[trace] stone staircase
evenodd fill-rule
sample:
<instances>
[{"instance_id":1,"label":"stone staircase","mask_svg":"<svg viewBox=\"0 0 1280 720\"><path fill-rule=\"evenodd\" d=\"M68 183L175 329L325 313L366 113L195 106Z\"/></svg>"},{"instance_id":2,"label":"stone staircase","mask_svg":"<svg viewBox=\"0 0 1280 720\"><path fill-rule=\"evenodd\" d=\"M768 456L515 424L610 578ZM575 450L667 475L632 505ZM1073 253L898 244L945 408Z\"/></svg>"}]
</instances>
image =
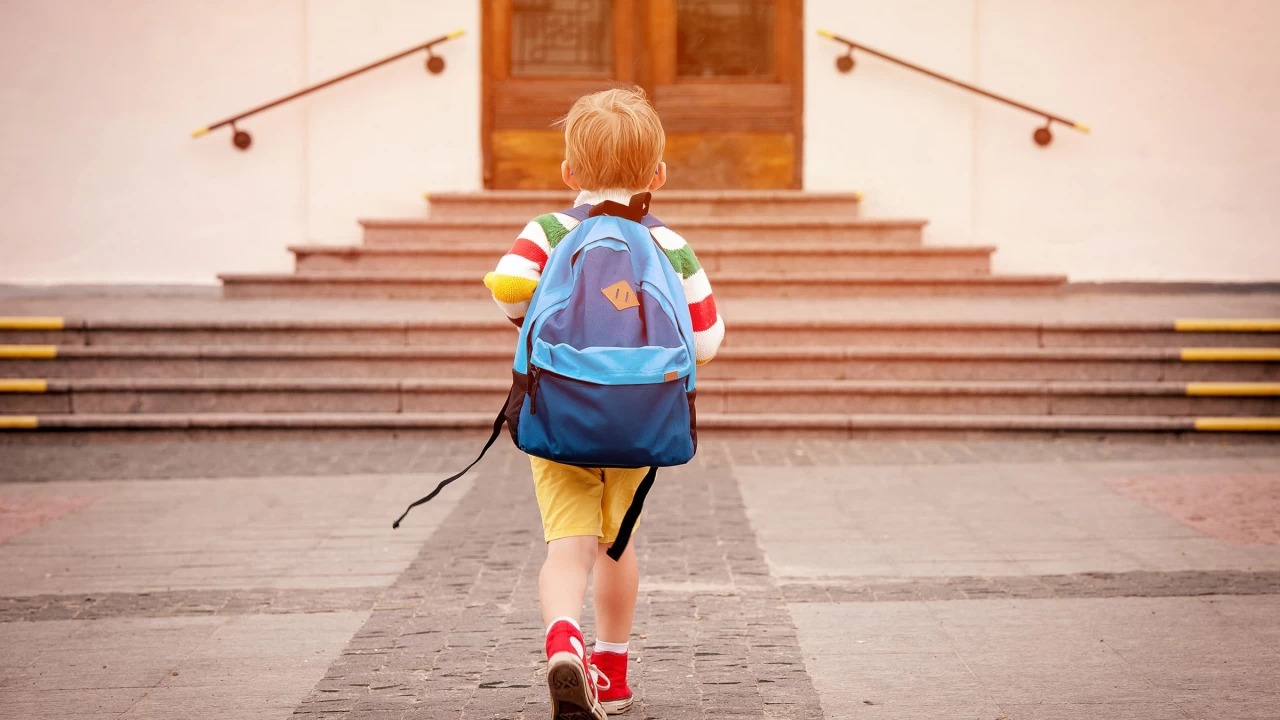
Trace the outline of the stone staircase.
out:
<instances>
[{"instance_id":1,"label":"stone staircase","mask_svg":"<svg viewBox=\"0 0 1280 720\"><path fill-rule=\"evenodd\" d=\"M1161 312L1125 310L1150 301L1119 297L1090 304L1089 320L1062 319L1062 310L1083 302L1056 277L1002 277L989 273L990 247L927 247L920 243L923 221L860 221L855 197L825 193L662 193L657 207L670 208L670 222L689 238L709 270L729 328L720 357L699 371L698 424L707 437L785 435L840 437L869 433L1173 433L1280 430L1280 319L1182 321ZM138 435L200 432L460 432L477 439L492 422L509 386L514 331L486 298L480 280L528 217L571 200L558 192L434 196L430 220L365 222L366 244L355 248L294 247L299 272L286 276L224 276L226 296L191 309L163 304L126 314L85 304L82 317L0 317L0 427L26 432L0 434L0 442L36 441L69 432L128 431ZM762 217L790 235L794 244L779 252L755 234ZM776 274L805 280L793 299L785 287L761 281ZM743 207L758 219L741 224ZM342 317L325 317L340 305Z\"/></svg>"},{"instance_id":2,"label":"stone staircase","mask_svg":"<svg viewBox=\"0 0 1280 720\"><path fill-rule=\"evenodd\" d=\"M1059 293L1067 278L1053 275L993 275L990 270L990 255L996 248L983 246L924 246L924 220L868 220L857 217L857 195L786 192L720 192L672 191L656 195L654 211L689 241L712 276L717 299L772 297L814 298L919 295L1018 295ZM290 248L297 261L293 274L223 274L224 293L231 298L294 298L487 299L487 290L477 280L509 246L525 222L544 211L571 206L572 198L562 193L443 194L432 197L430 219L363 221L363 245L346 247L308 245Z\"/></svg>"}]
</instances>

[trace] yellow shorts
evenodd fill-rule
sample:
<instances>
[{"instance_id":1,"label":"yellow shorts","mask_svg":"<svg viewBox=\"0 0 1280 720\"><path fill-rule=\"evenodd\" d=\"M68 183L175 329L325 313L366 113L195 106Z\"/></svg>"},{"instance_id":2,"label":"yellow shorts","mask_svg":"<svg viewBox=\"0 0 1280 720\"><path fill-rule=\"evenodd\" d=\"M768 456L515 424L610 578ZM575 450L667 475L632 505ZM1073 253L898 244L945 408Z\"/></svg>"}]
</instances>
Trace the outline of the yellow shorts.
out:
<instances>
[{"instance_id":1,"label":"yellow shorts","mask_svg":"<svg viewBox=\"0 0 1280 720\"><path fill-rule=\"evenodd\" d=\"M585 468L567 465L530 456L535 490L541 514L546 542L570 536L595 536L603 543L611 543L616 539L625 513L648 469Z\"/></svg>"}]
</instances>

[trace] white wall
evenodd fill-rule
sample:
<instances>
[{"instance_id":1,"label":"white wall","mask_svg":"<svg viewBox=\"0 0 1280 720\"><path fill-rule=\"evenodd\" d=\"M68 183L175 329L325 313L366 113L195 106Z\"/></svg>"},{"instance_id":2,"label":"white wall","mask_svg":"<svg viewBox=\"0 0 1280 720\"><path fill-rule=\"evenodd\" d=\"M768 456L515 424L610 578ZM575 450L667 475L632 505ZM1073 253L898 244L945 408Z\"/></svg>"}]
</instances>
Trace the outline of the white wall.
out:
<instances>
[{"instance_id":1,"label":"white wall","mask_svg":"<svg viewBox=\"0 0 1280 720\"><path fill-rule=\"evenodd\" d=\"M479 2L432 0L180 0L4 0L0 10L0 282L213 282L217 272L288 270L287 244L309 241L350 242L358 239L357 217L422 214L421 191L436 188L473 189L479 187ZM420 54L243 122L255 145L245 154L232 149L226 128L194 141L190 130L457 28L470 33L439 48L450 65L442 76L426 74Z\"/></svg>"},{"instance_id":2,"label":"white wall","mask_svg":"<svg viewBox=\"0 0 1280 720\"><path fill-rule=\"evenodd\" d=\"M289 243L357 241L357 217L421 215L423 190L477 189L481 182L480 135L479 0L3 0L0 11L0 282L211 282L219 271L287 271ZM1280 25L1280 1L1240 0L806 0L806 185L810 189L863 190L868 215L928 218L928 242L997 244L996 269L1008 272L1067 272L1075 279L1254 280L1280 278L1280 149L1272 127L1280 116L1280 49L1270 32ZM864 55L850 76L833 69L839 46L814 34L819 26L1092 125L1092 136L1057 127L1054 145L1041 150L1029 141L1037 119ZM247 154L232 150L227 129L193 141L191 129L456 28L469 33L440 47L450 66L440 77L424 73L419 55L244 122L256 142Z\"/></svg>"},{"instance_id":3,"label":"white wall","mask_svg":"<svg viewBox=\"0 0 1280 720\"><path fill-rule=\"evenodd\" d=\"M1273 33L1280 24L1280 3L1270 0L876 0L808 0L805 185L811 189L863 189L867 214L929 218L928 242L996 244L996 269L1008 272L1067 272L1075 279L1274 280L1280 277L1280 151L1274 127L1280 112L1280 50ZM833 66L840 47L813 34L821 27L1093 127L1091 136L1055 126L1055 143L1043 150L1030 141L1036 118L949 87L861 53L854 73L842 76Z\"/></svg>"}]
</instances>

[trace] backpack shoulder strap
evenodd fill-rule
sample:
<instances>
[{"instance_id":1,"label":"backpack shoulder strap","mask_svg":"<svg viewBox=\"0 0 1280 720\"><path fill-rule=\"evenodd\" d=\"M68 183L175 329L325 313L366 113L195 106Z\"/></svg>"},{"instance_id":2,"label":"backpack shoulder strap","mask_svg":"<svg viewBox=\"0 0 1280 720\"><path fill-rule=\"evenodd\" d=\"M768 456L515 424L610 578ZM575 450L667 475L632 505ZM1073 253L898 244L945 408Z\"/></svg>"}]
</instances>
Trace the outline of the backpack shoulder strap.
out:
<instances>
[{"instance_id":1,"label":"backpack shoulder strap","mask_svg":"<svg viewBox=\"0 0 1280 720\"><path fill-rule=\"evenodd\" d=\"M580 222L584 221L589 217L592 206L584 204L570 209L560 211L560 213L574 218Z\"/></svg>"},{"instance_id":2,"label":"backpack shoulder strap","mask_svg":"<svg viewBox=\"0 0 1280 720\"><path fill-rule=\"evenodd\" d=\"M630 205L624 205L610 201L605 202L595 206L585 204L560 212L582 222L591 217L602 215L611 215L633 220L650 230L659 227L666 227L664 223L648 213L651 194L647 192L632 197Z\"/></svg>"},{"instance_id":3,"label":"backpack shoulder strap","mask_svg":"<svg viewBox=\"0 0 1280 720\"><path fill-rule=\"evenodd\" d=\"M584 221L588 218L605 215L626 218L649 228L665 226L662 222L648 213L651 201L651 193L645 192L633 196L628 205L610 201L606 201L593 206L584 204L561 212L580 221Z\"/></svg>"},{"instance_id":4,"label":"backpack shoulder strap","mask_svg":"<svg viewBox=\"0 0 1280 720\"><path fill-rule=\"evenodd\" d=\"M645 499L656 478L658 467L654 466L649 468L647 474L638 486L631 502L621 522L618 535L606 554L616 562L620 559L628 544L633 531L641 513Z\"/></svg>"}]
</instances>

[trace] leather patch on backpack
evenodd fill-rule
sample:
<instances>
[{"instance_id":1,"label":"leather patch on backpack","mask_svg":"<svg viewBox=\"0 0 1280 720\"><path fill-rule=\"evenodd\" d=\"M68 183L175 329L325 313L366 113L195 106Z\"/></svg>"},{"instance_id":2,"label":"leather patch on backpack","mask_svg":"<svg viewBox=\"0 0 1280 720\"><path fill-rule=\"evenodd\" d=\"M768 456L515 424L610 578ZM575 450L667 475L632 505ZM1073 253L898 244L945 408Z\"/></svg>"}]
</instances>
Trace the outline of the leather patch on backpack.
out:
<instances>
[{"instance_id":1,"label":"leather patch on backpack","mask_svg":"<svg viewBox=\"0 0 1280 720\"><path fill-rule=\"evenodd\" d=\"M619 312L633 307L638 307L640 304L635 292L631 286L627 281L623 280L602 289L602 292L609 301Z\"/></svg>"}]
</instances>

